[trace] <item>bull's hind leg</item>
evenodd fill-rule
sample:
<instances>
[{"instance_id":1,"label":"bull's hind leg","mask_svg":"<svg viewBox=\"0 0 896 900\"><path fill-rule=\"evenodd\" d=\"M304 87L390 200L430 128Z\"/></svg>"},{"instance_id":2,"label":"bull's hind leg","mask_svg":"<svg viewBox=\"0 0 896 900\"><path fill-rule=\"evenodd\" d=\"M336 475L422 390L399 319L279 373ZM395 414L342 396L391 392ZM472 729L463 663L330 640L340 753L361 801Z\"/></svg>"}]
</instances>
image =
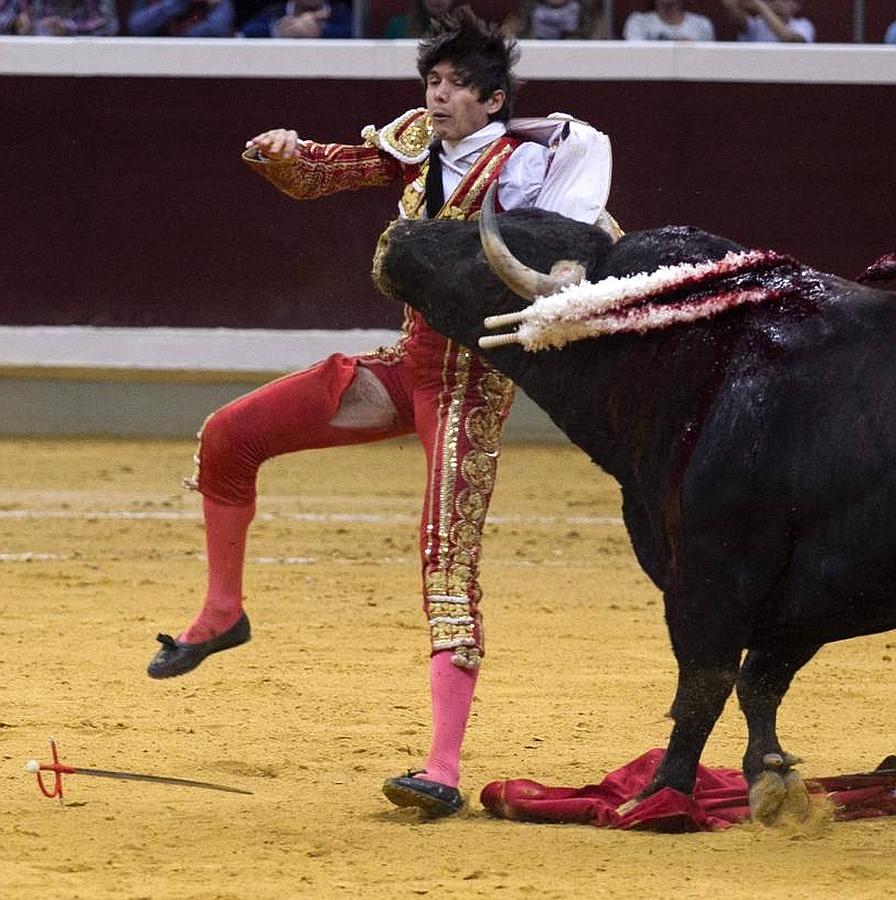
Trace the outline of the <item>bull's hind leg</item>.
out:
<instances>
[{"instance_id":1,"label":"bull's hind leg","mask_svg":"<svg viewBox=\"0 0 896 900\"><path fill-rule=\"evenodd\" d=\"M747 653L737 679L737 696L748 726L748 745L743 761L744 774L750 782L769 767L766 756L780 757L785 766L791 766L800 760L782 750L777 734L777 712L795 674L819 651L817 646L777 648L766 650L752 650Z\"/></svg>"},{"instance_id":2,"label":"bull's hind leg","mask_svg":"<svg viewBox=\"0 0 896 900\"><path fill-rule=\"evenodd\" d=\"M747 654L737 679L737 695L748 726L748 745L743 761L744 773L750 786L750 805L753 818L767 824L775 822L783 812L802 817L808 813L808 795L804 784L793 766L801 760L782 749L777 734L777 710L796 672L818 652L819 646L793 647L789 646L760 651L754 650Z\"/></svg>"}]
</instances>

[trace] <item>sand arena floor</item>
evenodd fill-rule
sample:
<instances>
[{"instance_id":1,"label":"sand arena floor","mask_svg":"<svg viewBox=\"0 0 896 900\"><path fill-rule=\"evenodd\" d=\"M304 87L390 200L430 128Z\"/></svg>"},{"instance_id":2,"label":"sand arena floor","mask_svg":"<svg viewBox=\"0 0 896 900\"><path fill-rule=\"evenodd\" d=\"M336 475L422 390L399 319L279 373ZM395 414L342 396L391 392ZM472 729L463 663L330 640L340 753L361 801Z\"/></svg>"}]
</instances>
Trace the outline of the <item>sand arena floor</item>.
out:
<instances>
[{"instance_id":1,"label":"sand arena floor","mask_svg":"<svg viewBox=\"0 0 896 900\"><path fill-rule=\"evenodd\" d=\"M158 630L178 631L199 603L204 573L198 498L178 488L194 448L187 443L0 441L4 490L0 512L0 758L0 894L5 900L66 898L537 897L866 898L896 896L896 819L836 824L807 835L744 825L723 833L668 836L500 821L490 818L477 802L480 787L495 778L524 776L555 784L586 784L667 738L674 673L659 596L634 561L620 517L617 487L573 448L507 446L486 539L484 573L488 657L480 680L463 762L468 808L450 821L421 822L414 811L392 809L378 792L383 778L422 761L429 739L425 628L418 607L415 541L423 456L413 442L315 453L272 462L263 471L259 518L251 535L246 588L255 637L248 646L214 657L185 679L154 683L143 674ZM870 769L895 749L893 676L896 634L828 646L798 678L780 718L784 745L803 756L806 776ZM31 757L48 758L47 736L54 734L68 763L222 782L253 791L252 796L69 776L64 807L41 797L23 765ZM743 749L744 728L732 701L703 756L709 765L737 766Z\"/></svg>"}]
</instances>

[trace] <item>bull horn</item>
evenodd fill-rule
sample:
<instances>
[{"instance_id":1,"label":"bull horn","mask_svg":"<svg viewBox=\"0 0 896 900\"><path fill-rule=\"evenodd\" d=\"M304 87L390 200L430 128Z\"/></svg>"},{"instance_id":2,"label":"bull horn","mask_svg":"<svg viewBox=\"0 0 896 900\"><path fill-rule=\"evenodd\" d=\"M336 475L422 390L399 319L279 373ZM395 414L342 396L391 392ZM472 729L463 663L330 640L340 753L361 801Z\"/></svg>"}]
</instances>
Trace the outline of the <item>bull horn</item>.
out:
<instances>
[{"instance_id":1,"label":"bull horn","mask_svg":"<svg viewBox=\"0 0 896 900\"><path fill-rule=\"evenodd\" d=\"M525 299L531 301L540 296L550 296L566 286L580 282L585 276L584 266L577 262L564 260L554 264L549 275L525 266L513 256L502 239L494 210L498 182L493 182L486 194L481 209L479 221L479 232L484 254L493 272L514 292Z\"/></svg>"}]
</instances>

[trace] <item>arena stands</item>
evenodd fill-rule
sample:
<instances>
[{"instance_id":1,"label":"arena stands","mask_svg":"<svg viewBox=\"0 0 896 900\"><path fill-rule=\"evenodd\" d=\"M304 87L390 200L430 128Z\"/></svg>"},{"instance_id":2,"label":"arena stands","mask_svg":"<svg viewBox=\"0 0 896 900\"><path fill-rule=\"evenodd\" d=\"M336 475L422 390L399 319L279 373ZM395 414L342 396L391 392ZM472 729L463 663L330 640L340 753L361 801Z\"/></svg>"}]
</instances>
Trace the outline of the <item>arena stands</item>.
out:
<instances>
[{"instance_id":1,"label":"arena stands","mask_svg":"<svg viewBox=\"0 0 896 900\"><path fill-rule=\"evenodd\" d=\"M825 0L804 0L802 14L808 17L816 27L817 41L823 43L881 42L887 25L896 15L893 4L887 0L855 0L855 2L830 3ZM715 26L717 38L721 41L736 40L736 32L720 8L719 0L687 0L687 10L709 17ZM646 0L612 0L614 37L621 36L623 23L631 12L645 10Z\"/></svg>"},{"instance_id":2,"label":"arena stands","mask_svg":"<svg viewBox=\"0 0 896 900\"><path fill-rule=\"evenodd\" d=\"M815 24L819 43L880 43L888 25L896 18L891 0L850 0L846 2L832 3L821 0L804 0L804 12ZM355 0L358 21L363 23L362 37L379 39L389 19L404 12L414 0ZM687 9L710 18L714 25L719 41L735 40L735 31L720 9L718 0L688 0ZM525 0L472 0L470 5L481 16L489 21L501 23ZM623 24L629 13L645 9L645 0L608 0L610 6L614 39L621 36ZM125 28L133 0L115 0L122 35L126 34ZM596 0L596 6L601 7L601 0Z\"/></svg>"}]
</instances>

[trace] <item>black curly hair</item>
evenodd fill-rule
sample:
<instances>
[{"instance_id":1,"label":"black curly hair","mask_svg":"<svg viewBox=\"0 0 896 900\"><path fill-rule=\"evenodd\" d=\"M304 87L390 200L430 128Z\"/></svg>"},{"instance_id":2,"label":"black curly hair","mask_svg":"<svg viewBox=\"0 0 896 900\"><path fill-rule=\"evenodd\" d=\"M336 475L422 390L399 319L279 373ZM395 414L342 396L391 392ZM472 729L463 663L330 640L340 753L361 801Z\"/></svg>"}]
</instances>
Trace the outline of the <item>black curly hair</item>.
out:
<instances>
[{"instance_id":1,"label":"black curly hair","mask_svg":"<svg viewBox=\"0 0 896 900\"><path fill-rule=\"evenodd\" d=\"M514 95L519 83L511 70L521 56L516 41L503 35L497 25L488 24L474 14L469 6L462 6L433 21L431 35L418 43L417 68L425 83L427 75L437 64L447 61L478 90L480 100L485 100L498 90L504 91L505 100L501 108L490 116L490 120L507 121L510 117Z\"/></svg>"}]
</instances>

